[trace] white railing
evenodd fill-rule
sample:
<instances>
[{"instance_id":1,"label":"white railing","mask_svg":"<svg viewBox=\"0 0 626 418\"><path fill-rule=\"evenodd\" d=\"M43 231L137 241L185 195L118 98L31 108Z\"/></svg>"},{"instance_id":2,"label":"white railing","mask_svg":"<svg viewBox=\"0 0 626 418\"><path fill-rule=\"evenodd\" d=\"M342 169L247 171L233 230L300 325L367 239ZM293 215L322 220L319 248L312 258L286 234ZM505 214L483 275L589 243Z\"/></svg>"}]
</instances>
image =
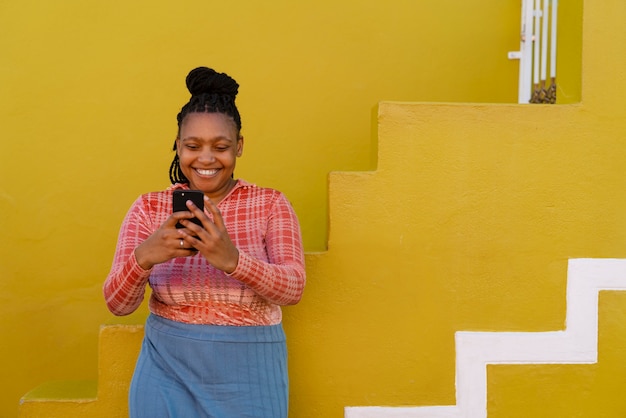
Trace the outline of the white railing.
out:
<instances>
[{"instance_id":1,"label":"white railing","mask_svg":"<svg viewBox=\"0 0 626 418\"><path fill-rule=\"evenodd\" d=\"M556 103L556 69L558 0L522 0L521 30L520 51L509 52L509 59L520 59L518 103ZM549 80L548 77L548 65L550 69Z\"/></svg>"}]
</instances>

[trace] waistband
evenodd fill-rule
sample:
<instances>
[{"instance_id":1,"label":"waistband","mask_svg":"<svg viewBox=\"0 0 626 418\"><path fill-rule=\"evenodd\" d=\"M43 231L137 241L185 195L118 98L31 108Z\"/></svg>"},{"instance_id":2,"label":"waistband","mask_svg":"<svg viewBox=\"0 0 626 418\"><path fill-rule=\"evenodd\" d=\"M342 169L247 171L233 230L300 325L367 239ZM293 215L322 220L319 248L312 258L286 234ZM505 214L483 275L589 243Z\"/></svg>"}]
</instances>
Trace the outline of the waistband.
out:
<instances>
[{"instance_id":1,"label":"waistband","mask_svg":"<svg viewBox=\"0 0 626 418\"><path fill-rule=\"evenodd\" d=\"M229 326L215 325L193 324L184 323L167 319L151 313L146 320L146 332L153 330L157 332L175 337L193 340L241 343L260 342L286 342L286 337L281 323L275 325L259 326Z\"/></svg>"}]
</instances>

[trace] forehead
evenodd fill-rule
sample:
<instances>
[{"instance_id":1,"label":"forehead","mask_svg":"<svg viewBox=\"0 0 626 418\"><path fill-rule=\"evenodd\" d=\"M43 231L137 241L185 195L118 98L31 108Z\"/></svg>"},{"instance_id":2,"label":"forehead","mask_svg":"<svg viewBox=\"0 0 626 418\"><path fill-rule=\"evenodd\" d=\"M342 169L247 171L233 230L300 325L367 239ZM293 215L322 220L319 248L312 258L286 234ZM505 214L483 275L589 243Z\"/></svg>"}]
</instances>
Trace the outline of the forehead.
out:
<instances>
[{"instance_id":1,"label":"forehead","mask_svg":"<svg viewBox=\"0 0 626 418\"><path fill-rule=\"evenodd\" d=\"M188 137L192 137L208 139L219 137L229 138L234 140L238 137L236 125L230 116L220 113L189 113L183 120L181 124L180 134L180 138L184 139Z\"/></svg>"}]
</instances>

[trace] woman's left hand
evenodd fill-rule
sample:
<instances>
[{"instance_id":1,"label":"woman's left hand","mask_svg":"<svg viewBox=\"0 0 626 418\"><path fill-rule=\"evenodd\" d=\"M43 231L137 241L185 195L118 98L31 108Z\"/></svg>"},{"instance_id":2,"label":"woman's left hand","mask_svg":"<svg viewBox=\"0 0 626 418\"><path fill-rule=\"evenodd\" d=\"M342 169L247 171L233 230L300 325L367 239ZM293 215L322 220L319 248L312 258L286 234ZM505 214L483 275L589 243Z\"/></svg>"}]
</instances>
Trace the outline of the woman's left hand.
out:
<instances>
[{"instance_id":1,"label":"woman's left hand","mask_svg":"<svg viewBox=\"0 0 626 418\"><path fill-rule=\"evenodd\" d=\"M204 256L211 265L227 273L232 273L237 266L239 257L239 252L231 240L229 236L218 208L206 195L204 198L205 206L213 217L213 221L202 211L190 201L187 202L187 208L202 222L203 228L188 220L181 220L180 223L184 225L187 230L193 232L193 236L183 229L179 229L178 233Z\"/></svg>"}]
</instances>

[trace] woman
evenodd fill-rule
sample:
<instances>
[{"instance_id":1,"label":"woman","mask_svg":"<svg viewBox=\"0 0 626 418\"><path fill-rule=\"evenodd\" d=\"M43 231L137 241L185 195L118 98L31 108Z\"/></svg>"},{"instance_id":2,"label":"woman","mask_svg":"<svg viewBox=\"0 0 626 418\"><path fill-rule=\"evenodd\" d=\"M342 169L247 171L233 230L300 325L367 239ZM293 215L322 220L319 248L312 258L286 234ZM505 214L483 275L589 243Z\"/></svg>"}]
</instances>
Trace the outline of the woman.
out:
<instances>
[{"instance_id":1,"label":"woman","mask_svg":"<svg viewBox=\"0 0 626 418\"><path fill-rule=\"evenodd\" d=\"M281 323L281 305L296 304L301 298L305 283L304 259L299 224L293 209L283 194L275 190L258 187L233 176L236 160L242 154L244 142L241 132L241 119L235 103L238 85L230 76L201 66L191 71L186 80L191 97L178 114L178 134L174 144L175 156L170 168L171 185L167 190L143 194L131 206L122 224L112 267L103 288L108 309L116 315L126 315L135 311L142 302L146 284L152 288L144 340L131 384L129 408L131 418L186 417L286 417L288 402L287 364L285 338ZM202 190L206 212L187 201L188 211L172 213L172 193L180 189ZM200 227L189 220L194 216L202 222ZM178 221L184 228L175 228Z\"/></svg>"}]
</instances>

